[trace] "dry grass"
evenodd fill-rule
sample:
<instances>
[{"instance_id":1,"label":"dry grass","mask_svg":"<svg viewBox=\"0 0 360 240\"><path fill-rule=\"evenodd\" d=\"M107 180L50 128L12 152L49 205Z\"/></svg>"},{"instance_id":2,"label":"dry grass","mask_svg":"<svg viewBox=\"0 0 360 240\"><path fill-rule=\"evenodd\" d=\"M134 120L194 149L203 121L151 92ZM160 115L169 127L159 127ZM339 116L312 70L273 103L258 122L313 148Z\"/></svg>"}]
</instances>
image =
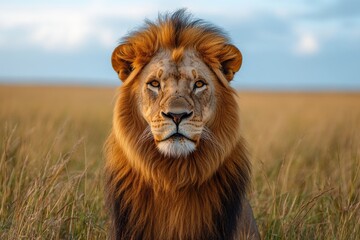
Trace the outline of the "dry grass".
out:
<instances>
[{"instance_id":1,"label":"dry grass","mask_svg":"<svg viewBox=\"0 0 360 240\"><path fill-rule=\"evenodd\" d=\"M114 90L105 89L79 88L52 88L0 87L0 133L1 137L0 182L0 239L105 239L106 235L105 225L106 217L103 206L102 173L103 160L102 153L102 146L111 125L111 113Z\"/></svg>"},{"instance_id":2,"label":"dry grass","mask_svg":"<svg viewBox=\"0 0 360 240\"><path fill-rule=\"evenodd\" d=\"M111 117L114 89L86 88L34 87L11 87L1 86L0 94L0 239L106 239L106 215L103 202L103 166L102 147L111 126ZM253 161L253 190L250 195L251 200L260 230L264 239L356 239L360 233L360 94L314 94L240 93L240 101L242 112L243 133L248 142Z\"/></svg>"},{"instance_id":3,"label":"dry grass","mask_svg":"<svg viewBox=\"0 0 360 240\"><path fill-rule=\"evenodd\" d=\"M265 239L357 239L360 235L360 107L360 94L241 94L241 103L243 111L243 126L245 138L248 140L252 155L254 169L253 176L253 183L254 189L251 199L262 234Z\"/></svg>"}]
</instances>

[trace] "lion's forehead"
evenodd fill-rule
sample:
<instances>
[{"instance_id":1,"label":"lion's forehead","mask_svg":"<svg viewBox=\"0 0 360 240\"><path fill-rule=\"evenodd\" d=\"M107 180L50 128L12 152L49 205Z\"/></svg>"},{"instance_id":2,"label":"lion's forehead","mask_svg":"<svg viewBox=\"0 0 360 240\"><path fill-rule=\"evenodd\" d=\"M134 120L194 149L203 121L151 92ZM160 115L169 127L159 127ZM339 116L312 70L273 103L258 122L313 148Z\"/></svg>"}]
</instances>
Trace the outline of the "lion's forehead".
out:
<instances>
[{"instance_id":1,"label":"lion's forehead","mask_svg":"<svg viewBox=\"0 0 360 240\"><path fill-rule=\"evenodd\" d=\"M149 74L160 79L165 82L168 81L188 80L189 81L194 80L198 78L203 78L211 80L211 71L194 50L184 50L181 59L174 59L171 50L159 52L152 60L149 64Z\"/></svg>"}]
</instances>

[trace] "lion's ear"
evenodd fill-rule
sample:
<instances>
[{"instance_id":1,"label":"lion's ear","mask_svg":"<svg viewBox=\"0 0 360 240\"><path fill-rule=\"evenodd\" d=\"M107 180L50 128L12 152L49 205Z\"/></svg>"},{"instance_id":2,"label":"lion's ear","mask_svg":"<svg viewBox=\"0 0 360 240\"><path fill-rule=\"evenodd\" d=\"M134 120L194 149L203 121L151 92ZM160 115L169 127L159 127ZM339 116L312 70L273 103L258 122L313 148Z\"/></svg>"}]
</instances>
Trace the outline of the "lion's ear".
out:
<instances>
[{"instance_id":1,"label":"lion's ear","mask_svg":"<svg viewBox=\"0 0 360 240\"><path fill-rule=\"evenodd\" d=\"M233 78L235 73L240 69L242 62L242 54L234 45L228 44L222 49L219 59L222 69L222 71L225 77L230 82Z\"/></svg>"},{"instance_id":2,"label":"lion's ear","mask_svg":"<svg viewBox=\"0 0 360 240\"><path fill-rule=\"evenodd\" d=\"M112 54L112 63L113 69L117 72L120 79L124 82L128 77L132 71L133 70L133 66L132 65L135 60L135 54L133 48L129 45L131 44L122 44L115 48L115 49Z\"/></svg>"}]
</instances>

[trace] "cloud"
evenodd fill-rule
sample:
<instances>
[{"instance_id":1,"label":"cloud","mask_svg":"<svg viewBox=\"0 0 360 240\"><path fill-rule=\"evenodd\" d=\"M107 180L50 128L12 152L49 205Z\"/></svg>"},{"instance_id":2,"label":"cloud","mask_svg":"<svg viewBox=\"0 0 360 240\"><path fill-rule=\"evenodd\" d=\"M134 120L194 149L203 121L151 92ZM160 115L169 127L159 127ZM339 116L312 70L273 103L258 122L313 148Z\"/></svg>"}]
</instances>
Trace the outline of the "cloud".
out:
<instances>
[{"instance_id":1,"label":"cloud","mask_svg":"<svg viewBox=\"0 0 360 240\"><path fill-rule=\"evenodd\" d=\"M295 46L295 53L301 55L313 55L319 52L319 44L317 38L313 35L309 33L305 33L305 34L300 35L298 41Z\"/></svg>"},{"instance_id":2,"label":"cloud","mask_svg":"<svg viewBox=\"0 0 360 240\"><path fill-rule=\"evenodd\" d=\"M260 5L247 3L240 7L239 2L233 1L232 4L219 8L218 4L209 3L205 0L199 1L186 0L181 3L172 3L161 0L154 3L150 3L145 1L126 1L121 3L109 0L105 1L94 0L89 3L77 4L66 3L62 5L57 5L53 3L48 3L40 5L35 5L24 3L20 5L2 4L0 11L0 48L9 48L34 47L52 52L58 52L78 50L95 45L102 48L112 48L121 36L125 35L128 30L141 25L144 18L154 19L159 12L171 11L183 7L181 4L185 4L192 13L197 17L201 17L221 26L223 26L224 21L231 21L235 23L250 23L257 20L264 12L271 12L275 15L292 15L289 13L285 14L283 9L280 12L278 7L270 8L271 5L259 8Z\"/></svg>"},{"instance_id":3,"label":"cloud","mask_svg":"<svg viewBox=\"0 0 360 240\"><path fill-rule=\"evenodd\" d=\"M329 4L327 4L320 9L318 9L315 11L310 12L306 15L309 17L326 20L331 19L359 19L360 17L360 1L356 0L337 0L339 1L334 1Z\"/></svg>"},{"instance_id":4,"label":"cloud","mask_svg":"<svg viewBox=\"0 0 360 240\"><path fill-rule=\"evenodd\" d=\"M123 5L106 6L96 3L84 6L64 7L56 7L52 6L42 7L5 7L0 10L0 38L2 38L0 45L4 47L13 46L20 43L15 39L22 39L22 44L39 47L49 51L59 51L79 49L89 43L94 42L102 47L112 47L117 41L119 36L125 33L127 26L122 28L122 31L117 32L110 26L104 24L110 19L114 22L121 22L138 21L140 16L143 16L154 10L151 6L140 8L134 5L126 7L126 12Z\"/></svg>"}]
</instances>

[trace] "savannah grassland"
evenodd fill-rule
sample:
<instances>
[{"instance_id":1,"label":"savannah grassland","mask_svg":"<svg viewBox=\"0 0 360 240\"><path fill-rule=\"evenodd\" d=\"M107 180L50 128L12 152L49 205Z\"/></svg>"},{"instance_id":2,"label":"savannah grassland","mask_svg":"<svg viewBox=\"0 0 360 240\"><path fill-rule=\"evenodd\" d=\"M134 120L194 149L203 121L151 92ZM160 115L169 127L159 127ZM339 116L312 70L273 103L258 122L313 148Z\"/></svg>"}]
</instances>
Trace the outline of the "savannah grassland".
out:
<instances>
[{"instance_id":1,"label":"savannah grassland","mask_svg":"<svg viewBox=\"0 0 360 240\"><path fill-rule=\"evenodd\" d=\"M102 150L104 141L111 128L112 107L114 103L115 89L106 88L50 87L18 87L0 86L0 239L106 239L107 214L104 208L103 189L103 170L104 162ZM360 93L248 93L240 92L240 100L243 137L247 140L253 166L252 186L249 196L263 239L360 239Z\"/></svg>"}]
</instances>

